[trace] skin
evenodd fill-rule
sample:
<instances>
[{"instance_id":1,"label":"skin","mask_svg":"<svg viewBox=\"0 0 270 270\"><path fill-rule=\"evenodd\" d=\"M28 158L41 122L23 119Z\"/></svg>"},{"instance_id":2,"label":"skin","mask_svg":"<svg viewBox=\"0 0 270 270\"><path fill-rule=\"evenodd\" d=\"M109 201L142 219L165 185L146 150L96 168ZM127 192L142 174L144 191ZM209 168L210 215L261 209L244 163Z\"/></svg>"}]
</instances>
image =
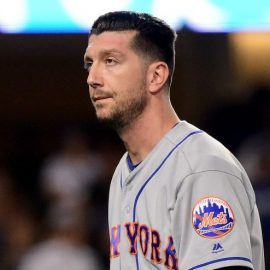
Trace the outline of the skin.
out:
<instances>
[{"instance_id":1,"label":"skin","mask_svg":"<svg viewBox=\"0 0 270 270\"><path fill-rule=\"evenodd\" d=\"M97 117L101 120L109 122L119 131L128 127L130 123L140 115L147 103L147 96L145 90L145 80L142 80L144 69L139 69L140 65L139 60L136 55L122 49L122 43L129 39L125 36L124 40L115 39L115 44L110 45L111 39L111 33L105 33L98 36L94 35L90 38L87 53L90 51L89 55L86 58L86 66L90 64L88 80L91 100L96 110ZM111 102L113 100L116 102Z\"/></svg>"},{"instance_id":2,"label":"skin","mask_svg":"<svg viewBox=\"0 0 270 270\"><path fill-rule=\"evenodd\" d=\"M120 120L114 125L128 152L131 159L134 164L141 162L161 139L176 123L180 121L171 105L166 84L169 73L167 64L161 61L146 61L142 54L138 54L131 46L131 42L137 31L128 31L114 32L112 31L90 36L84 59L88 72L87 82L89 86L90 97L96 111L97 118L104 121ZM127 117L119 120L123 115L127 115ZM132 105L136 103L137 109Z\"/></svg>"}]
</instances>

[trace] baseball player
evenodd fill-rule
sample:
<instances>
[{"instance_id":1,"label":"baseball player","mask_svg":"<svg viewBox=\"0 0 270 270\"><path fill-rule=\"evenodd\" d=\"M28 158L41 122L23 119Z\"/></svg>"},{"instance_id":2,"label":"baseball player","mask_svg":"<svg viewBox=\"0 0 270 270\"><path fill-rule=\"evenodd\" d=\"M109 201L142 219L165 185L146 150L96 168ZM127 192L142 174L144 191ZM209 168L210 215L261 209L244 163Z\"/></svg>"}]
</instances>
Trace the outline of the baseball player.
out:
<instances>
[{"instance_id":1,"label":"baseball player","mask_svg":"<svg viewBox=\"0 0 270 270\"><path fill-rule=\"evenodd\" d=\"M174 67L176 34L166 23L147 14L128 12L112 12L101 16L94 22L89 38L84 60L88 75L87 81L92 102L96 112L97 118L112 125L117 131L127 150L116 169L111 183L109 201L110 259L110 270L144 270L161 269L180 270L245 269L264 270L264 257L260 222L253 189L243 168L233 155L220 143L206 133L185 121L180 120L171 105L169 93Z\"/></svg>"}]
</instances>

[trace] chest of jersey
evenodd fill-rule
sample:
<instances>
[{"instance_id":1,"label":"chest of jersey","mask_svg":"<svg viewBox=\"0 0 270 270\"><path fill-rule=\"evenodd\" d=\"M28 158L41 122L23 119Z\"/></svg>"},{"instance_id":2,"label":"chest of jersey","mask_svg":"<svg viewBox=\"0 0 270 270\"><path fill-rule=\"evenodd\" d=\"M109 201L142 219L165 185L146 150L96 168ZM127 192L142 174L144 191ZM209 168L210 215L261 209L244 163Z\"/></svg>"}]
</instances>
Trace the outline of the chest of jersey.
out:
<instances>
[{"instance_id":1,"label":"chest of jersey","mask_svg":"<svg viewBox=\"0 0 270 270\"><path fill-rule=\"evenodd\" d=\"M174 165L181 162L181 154L170 156L170 160L163 162L154 157L152 160L148 160L152 166L146 166L150 164L143 164L131 172L125 168L117 175L118 179L114 179L117 184L112 190L110 197L110 206L111 246L111 259L119 263L124 260L123 264L126 268L128 264L131 270L136 263L138 270L140 265L145 265L145 269L171 269L178 269L177 262L178 260L173 242L173 234L171 226L171 221L175 204L179 182L185 172L184 166L182 166L181 171Z\"/></svg>"}]
</instances>

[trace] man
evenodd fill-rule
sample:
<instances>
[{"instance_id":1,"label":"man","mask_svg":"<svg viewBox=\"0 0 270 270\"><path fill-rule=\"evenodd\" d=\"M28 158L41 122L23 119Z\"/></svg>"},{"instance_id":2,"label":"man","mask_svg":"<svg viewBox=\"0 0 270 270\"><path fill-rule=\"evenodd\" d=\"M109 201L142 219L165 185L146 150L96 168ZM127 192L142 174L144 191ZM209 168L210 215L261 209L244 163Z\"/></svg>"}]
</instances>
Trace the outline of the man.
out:
<instances>
[{"instance_id":1,"label":"man","mask_svg":"<svg viewBox=\"0 0 270 270\"><path fill-rule=\"evenodd\" d=\"M264 264L261 229L254 193L247 175L239 163L227 149L209 135L188 123L179 119L170 103L169 93L174 67L176 34L166 23L149 15L130 12L112 12L99 17L93 25L85 55L85 66L89 73L87 80L91 99L96 112L97 118L112 125L117 131L127 150L116 169L110 187L109 207L110 245L111 270L185 269L249 269L264 270Z\"/></svg>"}]
</instances>

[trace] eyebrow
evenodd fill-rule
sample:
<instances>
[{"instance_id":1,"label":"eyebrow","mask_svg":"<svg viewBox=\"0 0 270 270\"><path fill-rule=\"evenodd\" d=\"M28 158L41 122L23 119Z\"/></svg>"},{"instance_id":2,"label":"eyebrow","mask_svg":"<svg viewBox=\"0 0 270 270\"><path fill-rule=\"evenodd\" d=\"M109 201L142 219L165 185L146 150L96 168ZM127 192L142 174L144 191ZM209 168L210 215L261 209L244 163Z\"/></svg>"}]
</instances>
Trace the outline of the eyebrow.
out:
<instances>
[{"instance_id":1,"label":"eyebrow","mask_svg":"<svg viewBox=\"0 0 270 270\"><path fill-rule=\"evenodd\" d=\"M116 54L121 56L123 55L119 50L115 49L106 49L102 51L99 53L103 56L109 55L112 54ZM86 55L84 57L84 61L87 62L92 61L92 58L90 56Z\"/></svg>"},{"instance_id":2,"label":"eyebrow","mask_svg":"<svg viewBox=\"0 0 270 270\"><path fill-rule=\"evenodd\" d=\"M90 57L86 55L84 55L84 62L87 62L92 61L91 57Z\"/></svg>"}]
</instances>

